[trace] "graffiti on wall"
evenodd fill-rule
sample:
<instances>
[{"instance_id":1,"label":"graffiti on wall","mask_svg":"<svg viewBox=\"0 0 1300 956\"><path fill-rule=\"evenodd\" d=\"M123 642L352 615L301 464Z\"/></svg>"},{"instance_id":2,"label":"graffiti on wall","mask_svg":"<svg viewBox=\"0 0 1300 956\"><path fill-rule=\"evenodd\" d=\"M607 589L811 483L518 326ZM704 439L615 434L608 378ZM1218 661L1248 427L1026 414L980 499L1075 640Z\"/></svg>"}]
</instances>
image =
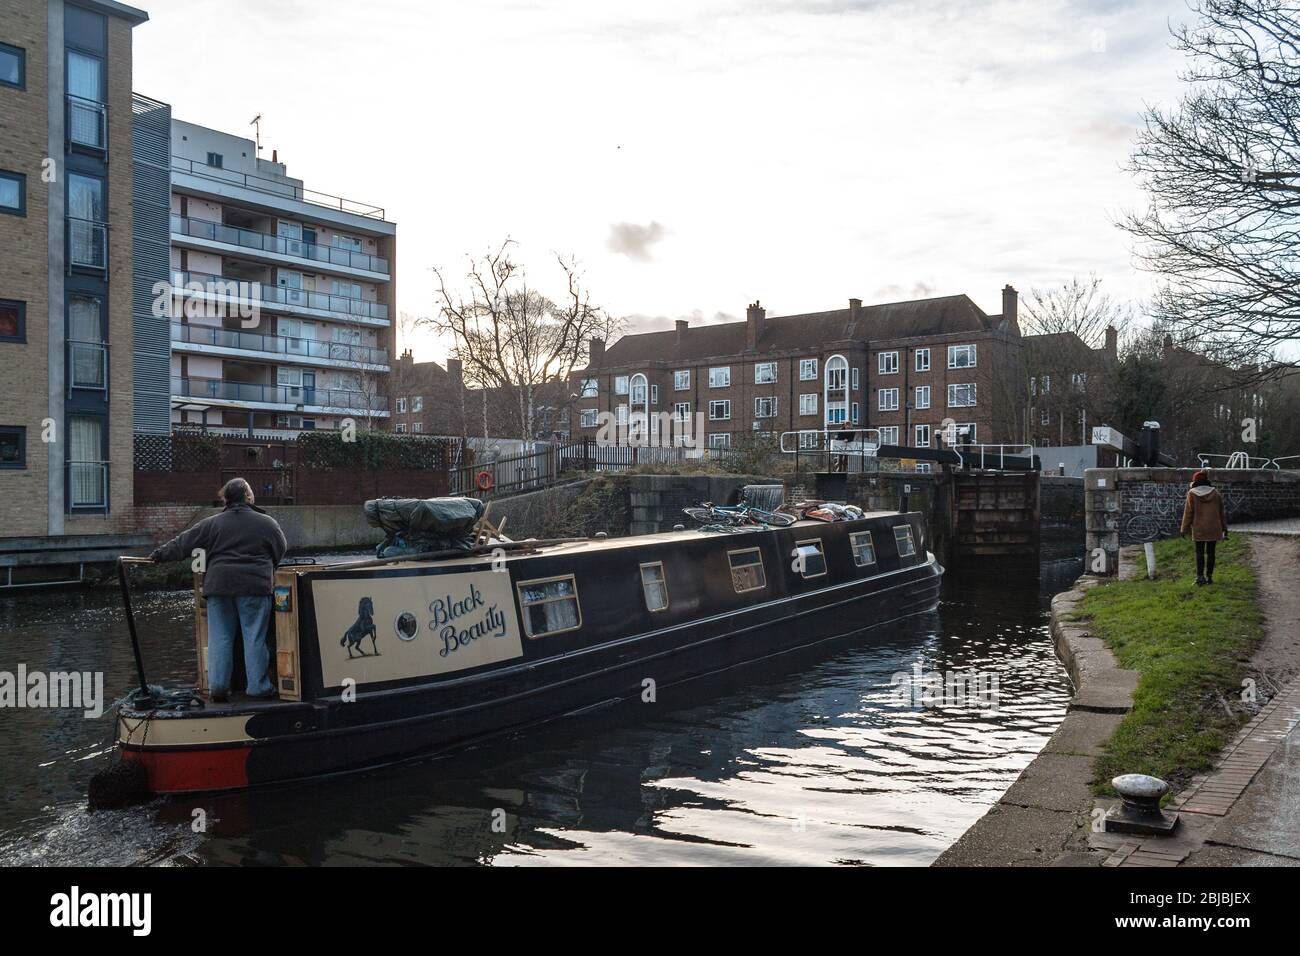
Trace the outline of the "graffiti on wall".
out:
<instances>
[{"instance_id":1,"label":"graffiti on wall","mask_svg":"<svg viewBox=\"0 0 1300 956\"><path fill-rule=\"evenodd\" d=\"M1187 485L1173 482L1142 482L1121 484L1122 511L1120 529L1120 545L1141 543L1178 536L1183 515ZM1229 525L1235 520L1248 517L1247 494L1241 489L1228 486L1218 488L1223 496Z\"/></svg>"},{"instance_id":2,"label":"graffiti on wall","mask_svg":"<svg viewBox=\"0 0 1300 956\"><path fill-rule=\"evenodd\" d=\"M1119 527L1119 544L1132 545L1167 537L1178 537L1178 528L1183 522L1183 506L1187 498L1187 486L1169 481L1136 481L1121 485L1122 512ZM1219 492L1223 497L1223 507L1227 512L1227 523L1252 518L1248 490L1230 485L1219 485Z\"/></svg>"}]
</instances>

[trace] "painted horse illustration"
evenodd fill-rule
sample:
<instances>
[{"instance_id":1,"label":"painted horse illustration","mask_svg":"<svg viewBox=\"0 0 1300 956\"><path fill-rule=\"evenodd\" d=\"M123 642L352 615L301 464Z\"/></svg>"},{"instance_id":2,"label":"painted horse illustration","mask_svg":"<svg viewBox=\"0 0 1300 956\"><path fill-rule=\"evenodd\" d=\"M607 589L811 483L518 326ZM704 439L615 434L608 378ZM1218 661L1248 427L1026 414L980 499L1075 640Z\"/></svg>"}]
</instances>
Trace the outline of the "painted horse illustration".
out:
<instances>
[{"instance_id":1,"label":"painted horse illustration","mask_svg":"<svg viewBox=\"0 0 1300 956\"><path fill-rule=\"evenodd\" d=\"M374 607L372 599L368 596L360 598L357 619L347 630L340 641L340 646L347 646L349 659L354 658L353 649L360 650L360 656L378 656L377 643L377 632L373 617L374 613ZM362 642L367 635L372 641L373 655L367 653L362 646Z\"/></svg>"}]
</instances>

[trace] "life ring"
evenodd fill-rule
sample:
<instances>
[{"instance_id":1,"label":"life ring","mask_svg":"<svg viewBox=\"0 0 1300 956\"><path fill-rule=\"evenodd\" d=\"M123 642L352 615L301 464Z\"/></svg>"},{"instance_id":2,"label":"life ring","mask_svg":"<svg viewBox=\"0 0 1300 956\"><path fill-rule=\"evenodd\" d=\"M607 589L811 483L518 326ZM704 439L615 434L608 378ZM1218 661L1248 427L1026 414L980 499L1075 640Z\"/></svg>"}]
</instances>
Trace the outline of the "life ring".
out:
<instances>
[{"instance_id":1,"label":"life ring","mask_svg":"<svg viewBox=\"0 0 1300 956\"><path fill-rule=\"evenodd\" d=\"M492 474L488 470L483 470L478 473L476 477L476 485L479 490L484 491L490 490L493 486L494 482Z\"/></svg>"}]
</instances>

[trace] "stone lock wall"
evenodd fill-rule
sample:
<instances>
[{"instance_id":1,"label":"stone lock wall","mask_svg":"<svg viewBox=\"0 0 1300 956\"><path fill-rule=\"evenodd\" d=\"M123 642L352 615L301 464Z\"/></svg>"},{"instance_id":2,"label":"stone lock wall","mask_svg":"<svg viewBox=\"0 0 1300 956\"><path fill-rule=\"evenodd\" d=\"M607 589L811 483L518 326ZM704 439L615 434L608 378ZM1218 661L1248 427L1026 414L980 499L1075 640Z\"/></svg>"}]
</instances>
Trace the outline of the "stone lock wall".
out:
<instances>
[{"instance_id":1,"label":"stone lock wall","mask_svg":"<svg viewBox=\"0 0 1300 956\"><path fill-rule=\"evenodd\" d=\"M1106 553L1104 574L1115 575L1120 547L1178 536L1185 499L1194 469L1156 468L1128 468L1124 469L1089 469L1085 471L1086 535L1089 569L1093 569L1097 548ZM1208 476L1223 496L1229 524L1300 516L1300 472L1265 469L1211 469Z\"/></svg>"}]
</instances>

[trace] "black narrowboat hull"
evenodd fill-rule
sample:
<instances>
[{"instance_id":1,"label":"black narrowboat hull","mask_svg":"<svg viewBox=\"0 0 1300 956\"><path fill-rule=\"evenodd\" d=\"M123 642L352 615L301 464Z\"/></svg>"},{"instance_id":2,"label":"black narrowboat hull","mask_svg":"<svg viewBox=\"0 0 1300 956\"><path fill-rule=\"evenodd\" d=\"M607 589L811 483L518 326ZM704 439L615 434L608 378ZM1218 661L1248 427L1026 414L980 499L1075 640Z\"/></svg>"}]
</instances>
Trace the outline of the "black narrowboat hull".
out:
<instances>
[{"instance_id":1,"label":"black narrowboat hull","mask_svg":"<svg viewBox=\"0 0 1300 956\"><path fill-rule=\"evenodd\" d=\"M921 542L919 515L892 516L730 535L650 535L638 543L539 554L493 567L485 563L304 572L298 588L303 700L214 706L192 711L121 711L118 740L124 759L143 762L154 792L197 792L233 789L356 770L431 754L615 701L650 696L663 704L668 689L690 680L925 613L937 607L942 567L921 547L909 558L897 553L890 528L907 521ZM343 659L339 628L322 634L333 618L322 610L331 589L342 587L377 606L373 619L381 630L398 606L382 596L418 586L427 597L441 580L478 582L475 597L506 581L513 597L539 578L550 580L571 572L577 588L578 626L549 635L534 636L519 602L500 608L517 628L517 653L444 673L392 679L376 669L427 639L422 628L415 639L378 637L372 660ZM728 568L727 551L759 550L768 576L761 594L742 592ZM827 567L822 575L805 575L788 566L792 542L820 541ZM639 568L658 563L667 588L667 607L649 613ZM439 649L435 627L430 620L426 660L449 658L493 637L446 638ZM876 546L872 567L857 568L848 535L874 529ZM336 682L349 667L379 679Z\"/></svg>"}]
</instances>

